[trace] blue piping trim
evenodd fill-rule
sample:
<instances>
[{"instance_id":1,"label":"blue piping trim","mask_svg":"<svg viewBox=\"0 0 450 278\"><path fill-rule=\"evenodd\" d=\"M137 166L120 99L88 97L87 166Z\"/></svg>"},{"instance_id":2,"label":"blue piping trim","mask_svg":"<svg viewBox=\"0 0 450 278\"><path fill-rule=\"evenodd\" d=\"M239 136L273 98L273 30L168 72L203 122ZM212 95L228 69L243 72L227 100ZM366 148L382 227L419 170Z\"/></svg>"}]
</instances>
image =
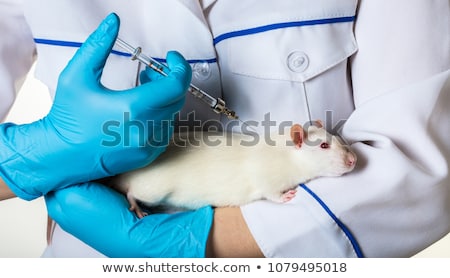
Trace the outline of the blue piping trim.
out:
<instances>
[{"instance_id":1,"label":"blue piping trim","mask_svg":"<svg viewBox=\"0 0 450 278\"><path fill-rule=\"evenodd\" d=\"M303 184L298 185L302 188L314 198L323 208L342 230L347 237L351 243L356 254L358 258L364 258L363 252L362 251L356 239L353 235L349 229L343 222L339 220L336 216L325 203L321 200L319 196L315 194L312 190L305 185Z\"/></svg>"},{"instance_id":2,"label":"blue piping trim","mask_svg":"<svg viewBox=\"0 0 450 278\"><path fill-rule=\"evenodd\" d=\"M57 46L68 47L72 47L77 48L81 47L82 43L78 42L63 41L35 38L34 41L38 44L43 44ZM128 57L131 57L131 54L115 50L112 50L111 53L116 55Z\"/></svg>"},{"instance_id":3,"label":"blue piping trim","mask_svg":"<svg viewBox=\"0 0 450 278\"><path fill-rule=\"evenodd\" d=\"M218 62L216 58L212 58L210 59L203 59L205 60L199 59L191 59L186 61L191 64L198 63L205 63L205 62L210 64ZM167 61L166 59L158 58L152 58L161 63L167 63Z\"/></svg>"},{"instance_id":4,"label":"blue piping trim","mask_svg":"<svg viewBox=\"0 0 450 278\"><path fill-rule=\"evenodd\" d=\"M38 38L34 38L35 43L40 44L52 45L53 46L72 47L77 48L81 47L82 43L78 42L65 41L55 40L44 39ZM218 59L214 58L209 59L201 60L203 59L197 59L187 60L188 63L197 63L201 62L212 63L216 63ZM119 56L130 57L132 55L128 53L115 50L112 50L111 53ZM161 63L166 63L166 59L158 58L152 58Z\"/></svg>"},{"instance_id":5,"label":"blue piping trim","mask_svg":"<svg viewBox=\"0 0 450 278\"><path fill-rule=\"evenodd\" d=\"M249 35L268 31L285 28L305 26L338 23L349 22L353 22L356 17L354 16L347 17L343 17L322 19L302 21L287 22L271 24L263 26L247 29L227 33L217 36L213 41L214 45L215 45L222 41L230 38Z\"/></svg>"}]
</instances>

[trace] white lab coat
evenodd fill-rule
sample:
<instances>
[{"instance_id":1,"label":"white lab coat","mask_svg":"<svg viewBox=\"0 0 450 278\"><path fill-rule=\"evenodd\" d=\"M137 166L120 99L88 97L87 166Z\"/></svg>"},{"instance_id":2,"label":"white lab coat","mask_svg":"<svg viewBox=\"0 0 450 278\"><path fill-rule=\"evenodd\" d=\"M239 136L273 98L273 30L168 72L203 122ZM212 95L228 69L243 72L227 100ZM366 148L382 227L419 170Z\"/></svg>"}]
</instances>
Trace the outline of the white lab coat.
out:
<instances>
[{"instance_id":1,"label":"white lab coat","mask_svg":"<svg viewBox=\"0 0 450 278\"><path fill-rule=\"evenodd\" d=\"M108 13L115 12L121 17L121 37L132 44L141 46L156 58L164 58L167 50L176 49L190 61L194 71L193 82L211 94L224 98L243 120L256 122L260 131L265 117L278 123L289 121L304 124L310 118L324 120L330 130L347 120L341 133L352 145L359 158L356 171L338 178L320 178L300 188L295 199L285 204L258 201L241 208L248 227L266 257L410 257L450 232L450 108L450 38L449 15L450 5L448 0L359 0L279 0L213 1L178 0L82 1L56 0L26 1L0 0L0 28L2 36L0 43L0 119L7 112L21 79L31 66L36 48L37 52L36 76L54 92L59 73L74 53L76 48ZM134 86L138 70L138 64L121 55L111 54L104 72L103 81L108 88L121 89ZM58 229L46 254L57 256L80 256L99 255ZM195 99L189 98L183 113L195 110L197 119L220 119Z\"/></svg>"}]
</instances>

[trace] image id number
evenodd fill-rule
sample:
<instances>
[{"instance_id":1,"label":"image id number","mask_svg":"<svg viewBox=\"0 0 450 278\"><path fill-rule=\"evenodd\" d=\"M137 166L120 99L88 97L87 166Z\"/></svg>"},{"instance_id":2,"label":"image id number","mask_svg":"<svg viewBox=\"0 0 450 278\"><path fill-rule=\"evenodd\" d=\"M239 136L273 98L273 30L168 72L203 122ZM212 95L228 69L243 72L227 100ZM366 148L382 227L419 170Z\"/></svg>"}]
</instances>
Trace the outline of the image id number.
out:
<instances>
[{"instance_id":1,"label":"image id number","mask_svg":"<svg viewBox=\"0 0 450 278\"><path fill-rule=\"evenodd\" d=\"M278 273L285 272L317 272L315 273L324 272L339 273L347 271L347 267L346 263L324 263L318 262L316 263L311 262L307 263L268 263L268 268L269 266L268 272L274 272Z\"/></svg>"}]
</instances>

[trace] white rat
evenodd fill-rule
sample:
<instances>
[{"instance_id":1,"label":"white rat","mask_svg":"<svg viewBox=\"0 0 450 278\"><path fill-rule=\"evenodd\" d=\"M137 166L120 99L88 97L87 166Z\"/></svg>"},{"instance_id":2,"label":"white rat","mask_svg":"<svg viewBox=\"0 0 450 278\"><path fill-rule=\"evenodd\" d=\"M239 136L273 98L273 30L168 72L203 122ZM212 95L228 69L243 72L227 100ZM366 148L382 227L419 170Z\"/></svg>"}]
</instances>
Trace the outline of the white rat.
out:
<instances>
[{"instance_id":1,"label":"white rat","mask_svg":"<svg viewBox=\"0 0 450 278\"><path fill-rule=\"evenodd\" d=\"M164 153L148 166L137 170L118 175L107 183L126 195L131 205L130 210L134 210L139 217L146 216L137 204L136 199L149 206L166 205L179 208L194 209L207 205L218 207L231 206L239 206L255 200L265 199L277 202L287 202L295 196L298 185L320 176L339 176L352 170L356 162L356 155L335 136L330 135L322 126L319 120L315 125L308 128L307 132L297 123L290 128L290 135L273 135L269 138L261 138L255 143L255 137L238 134L228 134L216 135L204 133L194 141L179 140L169 145Z\"/></svg>"}]
</instances>

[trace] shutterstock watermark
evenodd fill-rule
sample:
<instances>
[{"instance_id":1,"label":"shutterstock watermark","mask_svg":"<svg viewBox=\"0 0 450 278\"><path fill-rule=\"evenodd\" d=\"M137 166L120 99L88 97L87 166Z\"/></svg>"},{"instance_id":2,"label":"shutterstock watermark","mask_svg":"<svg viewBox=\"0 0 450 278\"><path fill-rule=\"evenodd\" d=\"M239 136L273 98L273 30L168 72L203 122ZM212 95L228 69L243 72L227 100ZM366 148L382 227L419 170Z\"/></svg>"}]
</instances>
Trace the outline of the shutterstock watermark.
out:
<instances>
[{"instance_id":1,"label":"shutterstock watermark","mask_svg":"<svg viewBox=\"0 0 450 278\"><path fill-rule=\"evenodd\" d=\"M285 135L289 139L289 134L284 134L295 124L301 124L306 134L311 126L319 126L317 122L294 123L293 121L278 121L272 120L270 113L266 113L263 120L259 121L254 120L240 121L236 120L224 122L214 119L203 121L197 119L194 112L188 113L183 119L178 115L172 120L148 120L144 122L131 119L129 112L124 112L122 121L108 121L103 124L102 128L102 132L105 136L101 143L103 146L110 147L121 145L126 147L131 146L142 146L155 145L159 146L171 142L180 146L198 146L202 144L209 146L217 146L223 144L230 146L237 143L243 146L254 146L264 140L264 143L270 146L275 146L279 141L275 140L274 136ZM327 136L338 135L346 120L342 119L337 122L333 121L333 115L332 111L326 111L326 115L325 120L320 123L328 131ZM311 140L306 135L303 143L312 146L322 143L318 140ZM239 141L233 140L233 133L242 134ZM291 141L286 139L286 144L293 145Z\"/></svg>"}]
</instances>

